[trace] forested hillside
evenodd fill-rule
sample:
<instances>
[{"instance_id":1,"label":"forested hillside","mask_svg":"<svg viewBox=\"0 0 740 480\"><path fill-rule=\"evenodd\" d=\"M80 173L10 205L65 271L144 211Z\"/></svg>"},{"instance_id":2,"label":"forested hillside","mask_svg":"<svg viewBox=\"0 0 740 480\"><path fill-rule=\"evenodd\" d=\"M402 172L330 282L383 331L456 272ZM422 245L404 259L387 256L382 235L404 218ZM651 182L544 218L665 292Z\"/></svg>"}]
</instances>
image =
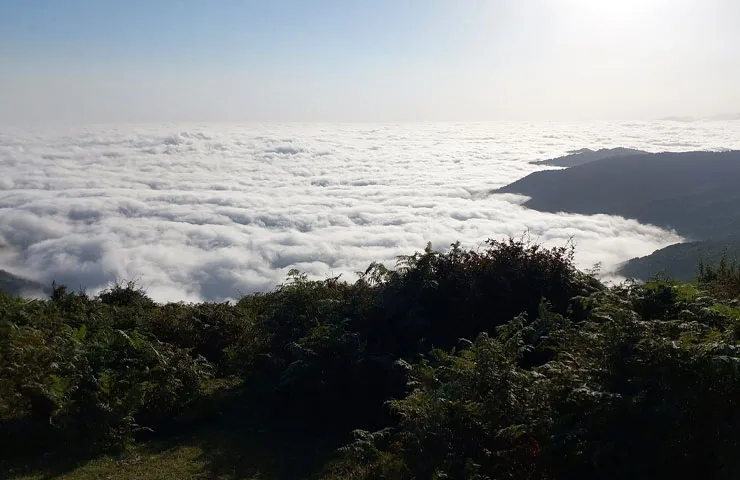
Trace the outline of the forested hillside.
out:
<instances>
[{"instance_id":1,"label":"forested hillside","mask_svg":"<svg viewBox=\"0 0 740 480\"><path fill-rule=\"evenodd\" d=\"M13 295L32 296L42 296L51 291L47 288L40 284L14 275L4 270L0 270L0 292Z\"/></svg>"},{"instance_id":2,"label":"forested hillside","mask_svg":"<svg viewBox=\"0 0 740 480\"><path fill-rule=\"evenodd\" d=\"M740 273L730 264L702 269L699 279L687 285L666 281L608 287L574 267L572 248L547 249L522 240L490 241L483 250L467 251L454 244L447 252L428 251L401 258L394 270L374 263L352 284L336 278L315 282L296 272L272 292L246 296L236 303L156 304L134 284L119 285L93 298L57 285L48 301L0 295L0 476L11 478L107 478L568 479L739 478L740 413Z\"/></svg>"},{"instance_id":3,"label":"forested hillside","mask_svg":"<svg viewBox=\"0 0 740 480\"><path fill-rule=\"evenodd\" d=\"M642 279L647 279L656 274L678 280L688 282L694 280L699 272L699 264L718 264L722 261L731 262L737 262L740 258L740 234L717 239L683 243L671 245L646 256L632 259L621 266L620 273L625 276Z\"/></svg>"}]
</instances>

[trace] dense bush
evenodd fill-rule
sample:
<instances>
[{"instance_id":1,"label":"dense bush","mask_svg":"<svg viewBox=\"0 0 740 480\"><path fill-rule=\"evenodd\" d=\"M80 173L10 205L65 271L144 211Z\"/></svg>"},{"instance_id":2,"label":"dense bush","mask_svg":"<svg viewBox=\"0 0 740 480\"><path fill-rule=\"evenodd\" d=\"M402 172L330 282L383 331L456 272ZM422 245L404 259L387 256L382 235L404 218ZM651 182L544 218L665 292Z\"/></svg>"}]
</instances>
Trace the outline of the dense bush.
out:
<instances>
[{"instance_id":1,"label":"dense bush","mask_svg":"<svg viewBox=\"0 0 740 480\"><path fill-rule=\"evenodd\" d=\"M293 271L288 282L269 294L246 297L239 302L239 307L251 315L252 331L229 349L247 378L259 379L257 384L274 386L285 412L342 429L374 427L390 422L385 400L406 394L405 372L396 362L399 358L411 363L434 348L448 349L464 338L474 338L481 332L491 332L520 313L536 316L541 302L546 298L553 310L564 314L570 309L572 297L602 288L598 283L574 270L571 248L546 249L523 241L510 240L505 242L489 241L481 251L465 251L457 244L444 254L430 250L400 258L397 270L388 270L383 265L372 264L353 285L334 279L311 281Z\"/></svg>"},{"instance_id":2,"label":"dense bush","mask_svg":"<svg viewBox=\"0 0 740 480\"><path fill-rule=\"evenodd\" d=\"M574 268L571 247L548 249L519 240L490 241L480 250L466 251L456 244L445 252L426 251L401 258L395 270L374 263L352 283L333 278L317 282L293 270L285 283L271 292L246 296L236 303L158 305L133 283L118 285L93 298L55 286L49 301L28 300L0 295L0 450L5 455L45 452L66 444L95 449L127 444L142 431L164 432L185 417L208 420L209 410L197 401L226 385L240 406L229 411L245 435L286 424L312 438L341 438L344 443L321 475L335 479L418 479L735 478L740 475L735 453L740 439L740 303L736 269L726 265L703 269L698 283L681 285L661 278L644 285L628 283L608 288Z\"/></svg>"},{"instance_id":3,"label":"dense bush","mask_svg":"<svg viewBox=\"0 0 740 480\"><path fill-rule=\"evenodd\" d=\"M726 299L736 298L740 289L740 267L736 260L729 260L727 256L723 255L717 265L709 264L702 261L699 266L698 282L707 288L713 295Z\"/></svg>"},{"instance_id":4,"label":"dense bush","mask_svg":"<svg viewBox=\"0 0 740 480\"><path fill-rule=\"evenodd\" d=\"M595 294L587 320L575 323L546 310L533 323L519 316L492 337L483 335L461 351L436 352L412 367L411 394L390 404L401 420L395 428L374 433L357 431L355 440L342 450L342 460L332 467L333 478L474 478L478 479L511 478L738 478L740 465L735 454L739 445L740 358L737 338L740 310L721 308L705 297L687 295L686 288L665 284L685 306L674 318L642 318L634 309L656 290L653 285L636 286ZM553 360L535 368L523 368L520 363L525 353L545 348L557 351Z\"/></svg>"},{"instance_id":5,"label":"dense bush","mask_svg":"<svg viewBox=\"0 0 740 480\"><path fill-rule=\"evenodd\" d=\"M52 301L30 301L0 295L0 440L4 451L24 451L35 448L56 448L61 445L104 446L125 443L135 431L165 423L196 397L202 384L211 374L211 367L205 360L176 345L165 343L135 326L122 329L120 313L104 303L81 294L70 294L57 286ZM124 316L135 316L134 311L127 311Z\"/></svg>"}]
</instances>

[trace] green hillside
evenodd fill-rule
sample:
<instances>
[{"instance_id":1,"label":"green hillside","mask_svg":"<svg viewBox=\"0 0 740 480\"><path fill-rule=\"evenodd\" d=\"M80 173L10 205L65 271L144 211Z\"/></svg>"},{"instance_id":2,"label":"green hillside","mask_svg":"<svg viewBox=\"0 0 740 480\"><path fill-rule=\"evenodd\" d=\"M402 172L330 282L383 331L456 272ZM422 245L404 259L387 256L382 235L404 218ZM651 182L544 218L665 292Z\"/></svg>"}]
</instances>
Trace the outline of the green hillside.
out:
<instances>
[{"instance_id":1,"label":"green hillside","mask_svg":"<svg viewBox=\"0 0 740 480\"><path fill-rule=\"evenodd\" d=\"M49 289L40 284L12 274L4 270L0 270L0 292L11 295L33 295L49 293Z\"/></svg>"},{"instance_id":2,"label":"green hillside","mask_svg":"<svg viewBox=\"0 0 740 480\"><path fill-rule=\"evenodd\" d=\"M691 281L696 278L700 263L717 264L724 259L729 262L737 262L740 258L740 236L732 236L713 240L698 241L672 245L656 251L650 255L632 259L621 266L620 273L625 276L644 280L656 275L661 275L681 281Z\"/></svg>"},{"instance_id":3,"label":"green hillside","mask_svg":"<svg viewBox=\"0 0 740 480\"><path fill-rule=\"evenodd\" d=\"M133 284L117 286L93 298L57 286L48 300L28 300L0 294L0 475L6 478L135 479L570 479L739 478L740 464L737 455L740 421L740 273L730 266L705 269L700 279L688 285L666 281L608 287L574 267L570 248L549 249L510 239L469 252L456 245L442 253L429 250L399 259L394 270L374 263L353 284L334 278L315 282L296 272L272 292L246 296L236 303L156 304Z\"/></svg>"}]
</instances>

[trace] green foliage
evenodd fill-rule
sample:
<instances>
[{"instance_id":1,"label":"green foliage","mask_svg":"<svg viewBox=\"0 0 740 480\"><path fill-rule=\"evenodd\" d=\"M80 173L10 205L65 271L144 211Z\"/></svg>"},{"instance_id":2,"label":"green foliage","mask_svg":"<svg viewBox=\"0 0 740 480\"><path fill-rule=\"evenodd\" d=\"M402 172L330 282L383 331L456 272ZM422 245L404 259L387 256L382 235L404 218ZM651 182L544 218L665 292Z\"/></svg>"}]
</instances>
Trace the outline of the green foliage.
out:
<instances>
[{"instance_id":1,"label":"green foliage","mask_svg":"<svg viewBox=\"0 0 740 480\"><path fill-rule=\"evenodd\" d=\"M740 267L735 260L728 260L727 256L723 255L717 265L700 262L699 269L698 282L706 287L713 295L727 299L740 297Z\"/></svg>"},{"instance_id":2,"label":"green foliage","mask_svg":"<svg viewBox=\"0 0 740 480\"><path fill-rule=\"evenodd\" d=\"M546 249L523 240L510 240L504 242L490 241L481 250L465 251L456 243L448 252L435 252L429 245L425 252L399 258L396 271L374 263L352 284L333 279L312 281L294 271L290 271L288 281L270 293L246 297L237 306L252 319L248 332L228 348L230 357L244 378L258 389L264 389L269 400L300 420L311 419L325 427L340 430L382 427L392 421L385 401L405 395L407 372L396 363L397 358L411 363L434 348L447 349L457 345L461 338L475 338L481 332L491 333L520 313L536 316L544 297L554 311L563 314L570 310L573 296L604 288L573 268L571 247ZM544 352L539 360L531 356L530 361L543 361Z\"/></svg>"},{"instance_id":3,"label":"green foliage","mask_svg":"<svg viewBox=\"0 0 740 480\"><path fill-rule=\"evenodd\" d=\"M371 333L376 341L389 343L385 348L403 357L414 351L422 353L430 348L450 348L456 344L458 338L474 338L481 332L489 332L523 312L536 317L542 298L547 299L557 313L566 313L571 298L592 288L577 273L573 265L573 247L547 249L524 240L509 239L503 242L488 240L484 249L477 251L464 251L457 243L446 253L433 252L429 249L423 253L401 258L399 262L400 275L392 276L379 299L384 311L373 322Z\"/></svg>"},{"instance_id":4,"label":"green foliage","mask_svg":"<svg viewBox=\"0 0 740 480\"><path fill-rule=\"evenodd\" d=\"M145 291L137 286L135 281L128 281L126 284L118 283L100 293L98 297L102 303L109 305L121 307L149 307L154 306L154 302L147 296Z\"/></svg>"},{"instance_id":5,"label":"green foliage","mask_svg":"<svg viewBox=\"0 0 740 480\"><path fill-rule=\"evenodd\" d=\"M202 383L211 376L211 366L202 358L179 346L163 342L143 329L120 328L117 312L101 302L78 294L69 294L57 287L52 301L30 301L0 296L0 442L5 451L23 452L37 448L55 449L64 444L86 444L92 446L124 445L139 429L156 427L169 421L198 395Z\"/></svg>"},{"instance_id":6,"label":"green foliage","mask_svg":"<svg viewBox=\"0 0 740 480\"><path fill-rule=\"evenodd\" d=\"M126 445L153 429L162 435L192 419L209 423L222 409L214 404L229 398L229 412L217 425L230 424L229 441L239 445L259 443L278 450L289 438L329 439L330 451L343 444L320 474L329 479L409 479L738 478L740 466L734 453L740 445L740 308L736 267L726 264L704 269L696 284L679 284L663 277L644 284L630 282L608 288L573 267L571 247L549 249L512 239L504 242L490 241L480 250L465 251L456 243L447 252L426 251L399 258L396 269L373 263L353 284L333 278L317 282L294 270L274 291L246 296L236 303L156 305L134 284L117 285L93 298L55 285L49 301L29 300L0 295L0 449L7 455L40 454L68 445L89 449ZM255 441L255 432L269 432L269 442ZM315 450L309 464L314 474L320 454Z\"/></svg>"}]
</instances>

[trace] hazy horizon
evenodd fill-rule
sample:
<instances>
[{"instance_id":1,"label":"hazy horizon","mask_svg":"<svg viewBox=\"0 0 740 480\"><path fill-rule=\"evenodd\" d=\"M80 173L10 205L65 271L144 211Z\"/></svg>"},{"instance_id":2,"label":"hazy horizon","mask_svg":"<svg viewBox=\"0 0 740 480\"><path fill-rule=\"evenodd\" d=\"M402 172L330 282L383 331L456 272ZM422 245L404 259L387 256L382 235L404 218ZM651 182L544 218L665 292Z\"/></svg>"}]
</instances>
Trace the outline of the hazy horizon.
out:
<instances>
[{"instance_id":1,"label":"hazy horizon","mask_svg":"<svg viewBox=\"0 0 740 480\"><path fill-rule=\"evenodd\" d=\"M67 2L31 0L20 2L0 1L0 125L85 123L274 122L605 121L648 120L664 117L703 117L740 112L740 62L735 61L740 35L733 22L740 17L740 3L730 0L508 1L304 2L293 0L262 2L133 1L118 3L71 0Z\"/></svg>"}]
</instances>

